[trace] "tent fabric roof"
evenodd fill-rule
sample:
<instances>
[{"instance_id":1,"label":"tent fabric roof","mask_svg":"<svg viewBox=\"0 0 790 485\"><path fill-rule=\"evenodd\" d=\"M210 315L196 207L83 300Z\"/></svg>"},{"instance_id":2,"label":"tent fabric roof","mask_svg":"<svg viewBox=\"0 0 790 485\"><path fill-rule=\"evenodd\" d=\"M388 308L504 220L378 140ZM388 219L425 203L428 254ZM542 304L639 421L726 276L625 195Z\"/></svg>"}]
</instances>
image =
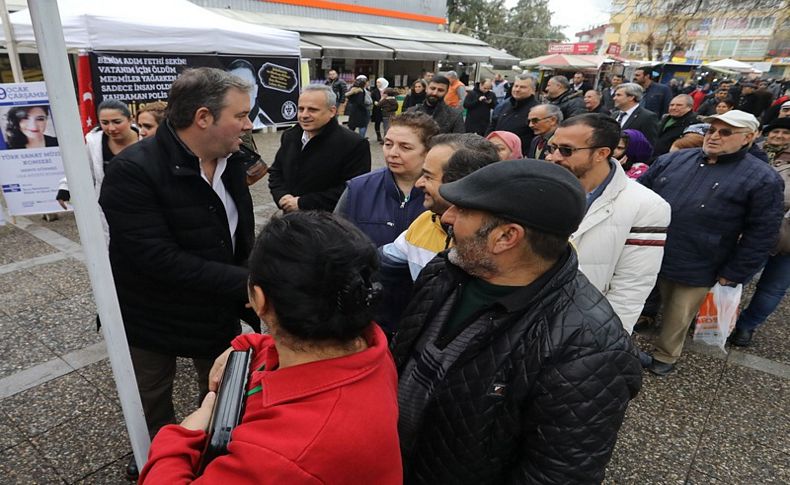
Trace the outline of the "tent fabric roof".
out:
<instances>
[{"instance_id":1,"label":"tent fabric roof","mask_svg":"<svg viewBox=\"0 0 790 485\"><path fill-rule=\"evenodd\" d=\"M536 67L561 68L575 68L579 69L588 68L599 68L603 63L607 61L607 57L598 55L580 55L558 54L550 54L521 61L519 65L523 67Z\"/></svg>"},{"instance_id":2,"label":"tent fabric roof","mask_svg":"<svg viewBox=\"0 0 790 485\"><path fill-rule=\"evenodd\" d=\"M57 0L67 49L85 49L89 50L196 53L213 53L299 56L299 33L239 21L198 6L186 0L136 0L132 2L105 0ZM35 46L35 42L29 10L25 9L10 15L16 41L23 47ZM0 40L6 41L0 31Z\"/></svg>"},{"instance_id":3,"label":"tent fabric roof","mask_svg":"<svg viewBox=\"0 0 790 485\"><path fill-rule=\"evenodd\" d=\"M754 72L762 72L754 68L755 67L750 64L733 59L729 58L725 58L720 60L704 64L704 66L723 69L740 72L745 72L749 73Z\"/></svg>"}]
</instances>

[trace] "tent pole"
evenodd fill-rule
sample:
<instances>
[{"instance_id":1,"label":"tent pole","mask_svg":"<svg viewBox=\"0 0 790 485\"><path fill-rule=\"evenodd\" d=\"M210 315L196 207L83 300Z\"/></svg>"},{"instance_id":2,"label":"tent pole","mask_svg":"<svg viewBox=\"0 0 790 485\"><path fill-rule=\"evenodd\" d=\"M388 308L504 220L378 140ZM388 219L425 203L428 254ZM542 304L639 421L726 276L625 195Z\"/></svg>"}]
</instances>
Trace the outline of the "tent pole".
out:
<instances>
[{"instance_id":1,"label":"tent pole","mask_svg":"<svg viewBox=\"0 0 790 485\"><path fill-rule=\"evenodd\" d=\"M146 459L150 442L127 343L111 269L94 186L83 140L80 120L61 22L56 0L36 0L29 3L30 14L52 110L52 116L57 127L61 153L69 182L71 195L81 242L97 308L102 324L102 329L128 432L138 467L142 469Z\"/></svg>"},{"instance_id":2,"label":"tent pole","mask_svg":"<svg viewBox=\"0 0 790 485\"><path fill-rule=\"evenodd\" d=\"M10 20L6 2L5 0L0 0L0 20L2 20L7 49L13 76L15 83L24 83L24 79L12 26ZM16 224L16 216L10 215L11 224ZM2 195L0 193L0 200L4 200Z\"/></svg>"},{"instance_id":3,"label":"tent pole","mask_svg":"<svg viewBox=\"0 0 790 485\"><path fill-rule=\"evenodd\" d=\"M11 66L14 82L19 83L24 82L24 79L18 52L12 26L10 20L5 0L0 0L0 15L3 25L4 34L6 41L6 45Z\"/></svg>"}]
</instances>

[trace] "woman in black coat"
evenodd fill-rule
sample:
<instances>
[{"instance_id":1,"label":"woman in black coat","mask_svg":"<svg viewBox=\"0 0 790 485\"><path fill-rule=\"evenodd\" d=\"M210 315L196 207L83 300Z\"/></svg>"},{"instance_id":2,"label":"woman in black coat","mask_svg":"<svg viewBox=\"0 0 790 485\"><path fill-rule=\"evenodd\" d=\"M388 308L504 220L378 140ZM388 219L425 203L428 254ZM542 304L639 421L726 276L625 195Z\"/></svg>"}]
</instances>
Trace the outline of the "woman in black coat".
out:
<instances>
[{"instance_id":1,"label":"woman in black coat","mask_svg":"<svg viewBox=\"0 0 790 485\"><path fill-rule=\"evenodd\" d=\"M404 112L409 108L423 103L425 99L426 95L427 84L425 80L419 79L414 81L410 90L410 93L405 97L402 108L402 112Z\"/></svg>"},{"instance_id":2,"label":"woman in black coat","mask_svg":"<svg viewBox=\"0 0 790 485\"><path fill-rule=\"evenodd\" d=\"M358 76L352 86L346 94L347 104L346 103L345 114L349 116L347 126L353 131L358 129L361 136L365 139L367 129L370 122L370 114L367 106L365 102L366 98L366 92L369 97L366 87L368 79L364 76Z\"/></svg>"},{"instance_id":3,"label":"woman in black coat","mask_svg":"<svg viewBox=\"0 0 790 485\"><path fill-rule=\"evenodd\" d=\"M463 103L463 107L467 110L467 114L465 124L465 131L468 133L475 133L484 137L490 124L492 110L496 105L496 95L491 91L492 83L490 79L485 79L476 84L472 91L468 93Z\"/></svg>"}]
</instances>

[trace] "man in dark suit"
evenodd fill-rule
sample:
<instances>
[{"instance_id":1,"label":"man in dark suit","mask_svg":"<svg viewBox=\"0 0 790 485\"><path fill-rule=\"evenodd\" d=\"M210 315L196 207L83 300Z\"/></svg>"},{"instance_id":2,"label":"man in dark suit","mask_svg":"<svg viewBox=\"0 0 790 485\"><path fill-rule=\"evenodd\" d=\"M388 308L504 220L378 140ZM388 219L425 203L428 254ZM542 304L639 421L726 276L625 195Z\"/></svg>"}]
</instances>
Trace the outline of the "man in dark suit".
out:
<instances>
[{"instance_id":1,"label":"man in dark suit","mask_svg":"<svg viewBox=\"0 0 790 485\"><path fill-rule=\"evenodd\" d=\"M551 138L559 124L563 121L564 117L561 109L557 105L551 104L542 104L534 107L530 110L528 118L529 125L535 135L532 140L528 149L524 154L526 158L531 158L545 160L548 142Z\"/></svg>"},{"instance_id":2,"label":"man in dark suit","mask_svg":"<svg viewBox=\"0 0 790 485\"><path fill-rule=\"evenodd\" d=\"M602 94L602 100L603 104L607 109L612 110L614 107L613 99L614 93L619 85L623 84L624 78L622 74L615 74L611 76L610 87L603 89Z\"/></svg>"},{"instance_id":3,"label":"man in dark suit","mask_svg":"<svg viewBox=\"0 0 790 485\"><path fill-rule=\"evenodd\" d=\"M638 84L632 83L626 83L619 86L616 90L613 98L615 109L611 116L616 119L620 125L622 129L634 129L642 132L651 144L654 144L657 136L659 119L655 113L639 106L639 103L642 98L644 91Z\"/></svg>"},{"instance_id":4,"label":"man in dark suit","mask_svg":"<svg viewBox=\"0 0 790 485\"><path fill-rule=\"evenodd\" d=\"M582 95L593 88L592 88L591 84L586 81L582 72L576 72L573 77L573 81L570 88L574 91L580 92Z\"/></svg>"}]
</instances>

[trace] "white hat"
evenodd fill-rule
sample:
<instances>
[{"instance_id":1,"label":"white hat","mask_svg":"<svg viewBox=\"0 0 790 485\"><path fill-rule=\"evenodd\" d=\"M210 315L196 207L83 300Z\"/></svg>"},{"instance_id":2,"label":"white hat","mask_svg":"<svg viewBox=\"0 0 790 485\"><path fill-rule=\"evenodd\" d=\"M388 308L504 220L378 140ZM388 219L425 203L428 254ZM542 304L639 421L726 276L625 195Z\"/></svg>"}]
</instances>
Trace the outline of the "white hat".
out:
<instances>
[{"instance_id":1,"label":"white hat","mask_svg":"<svg viewBox=\"0 0 790 485\"><path fill-rule=\"evenodd\" d=\"M760 123L754 115L740 110L731 110L723 114L705 117L702 121L706 123L710 123L714 120L719 120L731 126L739 128L747 128L753 131L757 131L760 127Z\"/></svg>"},{"instance_id":2,"label":"white hat","mask_svg":"<svg viewBox=\"0 0 790 485\"><path fill-rule=\"evenodd\" d=\"M781 105L781 109L786 108L790 108L790 101L786 101Z\"/></svg>"},{"instance_id":3,"label":"white hat","mask_svg":"<svg viewBox=\"0 0 790 485\"><path fill-rule=\"evenodd\" d=\"M357 80L362 79L367 80L368 78L364 75L360 75L362 74L358 75L355 79Z\"/></svg>"}]
</instances>

